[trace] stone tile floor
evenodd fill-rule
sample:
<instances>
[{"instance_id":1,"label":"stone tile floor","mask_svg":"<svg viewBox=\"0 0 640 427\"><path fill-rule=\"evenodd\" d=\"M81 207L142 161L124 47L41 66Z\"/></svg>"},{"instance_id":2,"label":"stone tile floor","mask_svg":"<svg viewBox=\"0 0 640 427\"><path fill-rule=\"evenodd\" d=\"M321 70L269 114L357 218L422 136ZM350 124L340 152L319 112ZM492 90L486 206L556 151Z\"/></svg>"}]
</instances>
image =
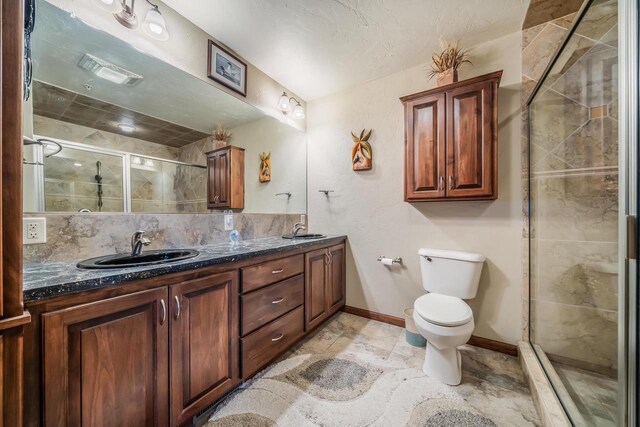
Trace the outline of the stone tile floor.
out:
<instances>
[{"instance_id":1,"label":"stone tile floor","mask_svg":"<svg viewBox=\"0 0 640 427\"><path fill-rule=\"evenodd\" d=\"M462 346L463 364L463 380L460 386L448 386L426 377L421 370L425 349L412 347L405 342L404 329L344 313L339 313L277 362L235 391L220 404L208 422L206 427L235 426L271 427L334 426L534 426L540 425L528 388L517 358L470 346Z\"/></svg>"},{"instance_id":2,"label":"stone tile floor","mask_svg":"<svg viewBox=\"0 0 640 427\"><path fill-rule=\"evenodd\" d=\"M591 372L555 362L553 366L574 403L576 409L587 424L596 426L607 427L613 427L617 425L618 412L617 401L618 397L617 380L613 378L597 373Z\"/></svg>"}]
</instances>

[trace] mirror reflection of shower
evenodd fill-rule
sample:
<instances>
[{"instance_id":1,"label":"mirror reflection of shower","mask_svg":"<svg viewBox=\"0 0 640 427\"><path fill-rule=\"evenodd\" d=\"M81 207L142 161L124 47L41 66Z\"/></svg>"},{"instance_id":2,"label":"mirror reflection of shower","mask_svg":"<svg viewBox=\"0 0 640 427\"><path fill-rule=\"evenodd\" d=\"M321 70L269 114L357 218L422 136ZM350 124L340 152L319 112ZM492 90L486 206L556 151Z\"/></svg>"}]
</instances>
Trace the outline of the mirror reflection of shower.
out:
<instances>
[{"instance_id":1,"label":"mirror reflection of shower","mask_svg":"<svg viewBox=\"0 0 640 427\"><path fill-rule=\"evenodd\" d=\"M102 211L103 204L102 195L103 197L102 181L103 179L101 174L102 164L99 160L96 163L97 172L95 176L95 180L97 184L97 194L98 200L97 204L98 208L98 212Z\"/></svg>"},{"instance_id":2,"label":"mirror reflection of shower","mask_svg":"<svg viewBox=\"0 0 640 427\"><path fill-rule=\"evenodd\" d=\"M165 212L169 213L184 212L206 212L206 167L177 161L93 146L87 144L56 140L62 149L55 153L45 144L40 144L39 148L43 149L39 166L42 170L37 188L33 196L43 200L44 210L50 212Z\"/></svg>"}]
</instances>

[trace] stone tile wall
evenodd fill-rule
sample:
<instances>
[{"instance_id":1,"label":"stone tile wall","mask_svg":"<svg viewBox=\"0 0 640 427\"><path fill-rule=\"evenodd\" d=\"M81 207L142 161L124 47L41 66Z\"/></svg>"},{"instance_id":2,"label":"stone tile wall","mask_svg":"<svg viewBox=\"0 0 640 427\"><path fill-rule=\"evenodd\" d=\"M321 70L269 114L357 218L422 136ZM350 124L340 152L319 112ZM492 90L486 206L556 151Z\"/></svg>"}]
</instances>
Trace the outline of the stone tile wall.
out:
<instances>
[{"instance_id":1,"label":"stone tile wall","mask_svg":"<svg viewBox=\"0 0 640 427\"><path fill-rule=\"evenodd\" d=\"M595 1L565 48L531 106L531 143L528 151L526 101L547 65L567 34L574 15L560 18L523 31L523 147L530 157L532 206L529 217L526 196L529 186L527 175L523 175L523 188L525 192L525 239L529 230L527 220L531 219L531 270L529 327L524 329L525 337L541 347L550 359L612 374L617 367L617 287L618 167L617 112L617 2L613 0Z\"/></svg>"},{"instance_id":2,"label":"stone tile wall","mask_svg":"<svg viewBox=\"0 0 640 427\"><path fill-rule=\"evenodd\" d=\"M26 217L47 217L47 244L24 245L24 260L25 264L85 259L91 257L131 251L130 238L135 230L145 230L152 243L147 249L194 247L228 240L229 231L224 231L223 214L106 214L48 214L27 214ZM234 218L234 227L240 232L242 240L289 234L294 223L300 220L300 214L249 214L235 213Z\"/></svg>"}]
</instances>

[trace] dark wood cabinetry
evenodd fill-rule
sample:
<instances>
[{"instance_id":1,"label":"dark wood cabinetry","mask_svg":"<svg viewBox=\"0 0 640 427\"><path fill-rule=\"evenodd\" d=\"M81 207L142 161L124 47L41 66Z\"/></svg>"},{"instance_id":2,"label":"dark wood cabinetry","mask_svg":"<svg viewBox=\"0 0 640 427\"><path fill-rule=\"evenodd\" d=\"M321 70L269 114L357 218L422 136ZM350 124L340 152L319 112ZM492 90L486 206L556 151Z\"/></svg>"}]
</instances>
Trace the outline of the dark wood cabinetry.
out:
<instances>
[{"instance_id":1,"label":"dark wood cabinetry","mask_svg":"<svg viewBox=\"0 0 640 427\"><path fill-rule=\"evenodd\" d=\"M498 88L502 71L493 73L401 98L405 108L405 202L454 200L490 200L498 198L497 134L498 130Z\"/></svg>"},{"instance_id":2,"label":"dark wood cabinetry","mask_svg":"<svg viewBox=\"0 0 640 427\"><path fill-rule=\"evenodd\" d=\"M345 245L337 240L271 255L136 281L108 288L34 302L30 307L36 320L28 329L27 356L30 368L27 372L27 426L179 426L190 425L200 413L240 383L254 375L301 340L308 333L345 304ZM311 312L313 316L311 323L304 320Z\"/></svg>"},{"instance_id":3,"label":"dark wood cabinetry","mask_svg":"<svg viewBox=\"0 0 640 427\"><path fill-rule=\"evenodd\" d=\"M244 209L244 149L233 146L227 146L207 153L207 172L208 176L207 187L208 209Z\"/></svg>"},{"instance_id":4,"label":"dark wood cabinetry","mask_svg":"<svg viewBox=\"0 0 640 427\"><path fill-rule=\"evenodd\" d=\"M168 337L167 288L158 288L51 312L43 316L44 339L43 344L44 426L134 426L168 425L168 350L169 342Z\"/></svg>"},{"instance_id":5,"label":"dark wood cabinetry","mask_svg":"<svg viewBox=\"0 0 640 427\"><path fill-rule=\"evenodd\" d=\"M172 425L180 425L190 420L197 412L230 390L240 382L238 351L239 308L238 299L238 273L234 271L204 277L170 286L169 291L171 310L171 346L170 350L171 370L171 413Z\"/></svg>"},{"instance_id":6,"label":"dark wood cabinetry","mask_svg":"<svg viewBox=\"0 0 640 427\"><path fill-rule=\"evenodd\" d=\"M345 265L345 244L339 244L331 247L310 252L305 255L305 298L306 312L305 321L306 329L309 330L321 323L343 306L346 298Z\"/></svg>"}]
</instances>

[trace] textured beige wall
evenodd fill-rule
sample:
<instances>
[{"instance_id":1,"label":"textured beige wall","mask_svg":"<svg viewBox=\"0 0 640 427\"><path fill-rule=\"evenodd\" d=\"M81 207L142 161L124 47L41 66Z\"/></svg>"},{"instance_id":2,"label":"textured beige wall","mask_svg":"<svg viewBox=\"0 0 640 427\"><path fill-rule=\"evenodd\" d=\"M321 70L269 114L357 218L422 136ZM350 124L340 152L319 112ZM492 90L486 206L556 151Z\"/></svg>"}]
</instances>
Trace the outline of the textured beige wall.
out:
<instances>
[{"instance_id":1,"label":"textured beige wall","mask_svg":"<svg viewBox=\"0 0 640 427\"><path fill-rule=\"evenodd\" d=\"M430 88L435 83L426 79L428 63L308 103L308 181L310 227L313 232L342 233L349 235L349 253L347 271L347 304L395 316L402 316L402 310L413 305L414 300L423 293L417 251L421 246L479 252L487 257L477 297L471 301L476 323L475 335L515 343L520 339L522 285L522 216L520 127L521 33L518 32L473 48L473 66L461 69L461 79L504 69L499 95L499 199L492 202L454 202L411 204L403 202L403 109L398 97ZM373 131L374 168L370 171L356 173L351 170L350 151L352 143L349 132L372 127ZM388 268L376 261L380 254L403 257L404 266ZM327 199L319 189L335 190Z\"/></svg>"}]
</instances>

